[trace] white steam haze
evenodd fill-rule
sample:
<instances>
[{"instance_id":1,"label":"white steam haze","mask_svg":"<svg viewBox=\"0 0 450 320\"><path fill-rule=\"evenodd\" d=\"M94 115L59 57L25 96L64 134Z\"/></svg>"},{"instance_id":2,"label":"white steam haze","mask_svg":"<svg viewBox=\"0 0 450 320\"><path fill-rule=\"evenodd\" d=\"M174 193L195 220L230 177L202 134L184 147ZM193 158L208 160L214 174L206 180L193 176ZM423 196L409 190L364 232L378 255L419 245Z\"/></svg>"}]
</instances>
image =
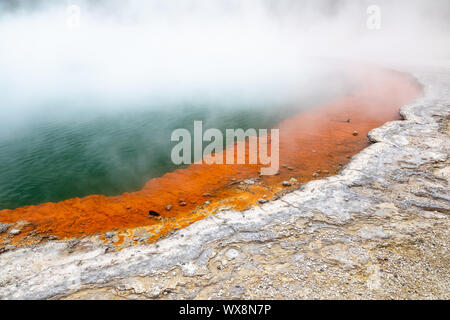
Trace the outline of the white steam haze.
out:
<instances>
[{"instance_id":1,"label":"white steam haze","mask_svg":"<svg viewBox=\"0 0 450 320\"><path fill-rule=\"evenodd\" d=\"M78 1L0 0L0 125L5 126L26 122L46 112L62 113L66 110L81 110L128 108L144 105L148 107L176 105L191 99L214 103L234 97L238 100L276 103L299 97L306 92L318 89L331 72L327 64L314 57L375 62L438 59L450 59L450 0L383 1L327 0L132 0ZM369 30L366 25L368 16L366 10L371 5L378 5L381 10L381 30ZM81 11L79 28L71 29L67 27L68 5L78 5Z\"/></svg>"}]
</instances>

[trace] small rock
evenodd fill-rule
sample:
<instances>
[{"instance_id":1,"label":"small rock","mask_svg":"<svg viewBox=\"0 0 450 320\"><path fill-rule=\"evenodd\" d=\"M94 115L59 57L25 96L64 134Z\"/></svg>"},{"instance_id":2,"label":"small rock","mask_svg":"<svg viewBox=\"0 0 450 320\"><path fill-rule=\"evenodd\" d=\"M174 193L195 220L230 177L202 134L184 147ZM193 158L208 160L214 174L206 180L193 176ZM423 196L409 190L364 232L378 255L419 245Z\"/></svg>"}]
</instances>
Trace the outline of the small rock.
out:
<instances>
[{"instance_id":1,"label":"small rock","mask_svg":"<svg viewBox=\"0 0 450 320\"><path fill-rule=\"evenodd\" d=\"M297 182L298 180L297 179L292 177L292 179L291 177L289 181L292 182Z\"/></svg>"},{"instance_id":2,"label":"small rock","mask_svg":"<svg viewBox=\"0 0 450 320\"><path fill-rule=\"evenodd\" d=\"M292 186L292 183L288 181L283 181L282 184L284 187Z\"/></svg>"},{"instance_id":3,"label":"small rock","mask_svg":"<svg viewBox=\"0 0 450 320\"><path fill-rule=\"evenodd\" d=\"M292 171L293 170L295 169L292 167L288 167L287 169Z\"/></svg>"},{"instance_id":4,"label":"small rock","mask_svg":"<svg viewBox=\"0 0 450 320\"><path fill-rule=\"evenodd\" d=\"M172 205L168 205L164 208L168 211L170 211L172 207Z\"/></svg>"},{"instance_id":5,"label":"small rock","mask_svg":"<svg viewBox=\"0 0 450 320\"><path fill-rule=\"evenodd\" d=\"M261 198L261 199L256 200L261 204L263 204L267 202L267 200Z\"/></svg>"},{"instance_id":6,"label":"small rock","mask_svg":"<svg viewBox=\"0 0 450 320\"><path fill-rule=\"evenodd\" d=\"M241 253L237 250L233 248L231 249L229 249L225 254L225 255L228 259L229 260L233 260L237 258L240 254Z\"/></svg>"},{"instance_id":7,"label":"small rock","mask_svg":"<svg viewBox=\"0 0 450 320\"><path fill-rule=\"evenodd\" d=\"M105 247L104 252L106 254L115 250L113 249L116 248L112 245L109 244ZM80 260L77 265L79 266L82 265L83 262Z\"/></svg>"},{"instance_id":8,"label":"small rock","mask_svg":"<svg viewBox=\"0 0 450 320\"><path fill-rule=\"evenodd\" d=\"M160 215L158 212L151 210L149 211L149 215L155 217L159 217Z\"/></svg>"},{"instance_id":9,"label":"small rock","mask_svg":"<svg viewBox=\"0 0 450 320\"><path fill-rule=\"evenodd\" d=\"M329 171L327 170L323 170L324 175L325 174L329 174Z\"/></svg>"},{"instance_id":10,"label":"small rock","mask_svg":"<svg viewBox=\"0 0 450 320\"><path fill-rule=\"evenodd\" d=\"M5 224L0 223L0 234L6 232L10 226L11 225Z\"/></svg>"},{"instance_id":11,"label":"small rock","mask_svg":"<svg viewBox=\"0 0 450 320\"><path fill-rule=\"evenodd\" d=\"M131 209L131 206L127 205L129 206L126 206L126 209L129 210Z\"/></svg>"},{"instance_id":12,"label":"small rock","mask_svg":"<svg viewBox=\"0 0 450 320\"><path fill-rule=\"evenodd\" d=\"M352 134L353 136L357 136L359 134L358 131L355 130Z\"/></svg>"},{"instance_id":13,"label":"small rock","mask_svg":"<svg viewBox=\"0 0 450 320\"><path fill-rule=\"evenodd\" d=\"M203 197L211 197L214 196L210 193L205 193L204 192Z\"/></svg>"},{"instance_id":14,"label":"small rock","mask_svg":"<svg viewBox=\"0 0 450 320\"><path fill-rule=\"evenodd\" d=\"M105 237L109 239L114 237L115 235L115 233L113 232L106 232Z\"/></svg>"},{"instance_id":15,"label":"small rock","mask_svg":"<svg viewBox=\"0 0 450 320\"><path fill-rule=\"evenodd\" d=\"M180 206L186 206L186 202L182 201L181 203L180 201Z\"/></svg>"},{"instance_id":16,"label":"small rock","mask_svg":"<svg viewBox=\"0 0 450 320\"><path fill-rule=\"evenodd\" d=\"M180 202L185 202L185 200L183 199L178 199L178 202L182 203Z\"/></svg>"},{"instance_id":17,"label":"small rock","mask_svg":"<svg viewBox=\"0 0 450 320\"><path fill-rule=\"evenodd\" d=\"M312 176L315 178L317 178L319 175L316 171Z\"/></svg>"},{"instance_id":18,"label":"small rock","mask_svg":"<svg viewBox=\"0 0 450 320\"><path fill-rule=\"evenodd\" d=\"M9 234L15 236L13 235L17 235L20 234L21 230L19 229L13 229L9 231Z\"/></svg>"},{"instance_id":19,"label":"small rock","mask_svg":"<svg viewBox=\"0 0 450 320\"><path fill-rule=\"evenodd\" d=\"M208 205L210 204L210 201L204 201L206 202L203 204Z\"/></svg>"}]
</instances>

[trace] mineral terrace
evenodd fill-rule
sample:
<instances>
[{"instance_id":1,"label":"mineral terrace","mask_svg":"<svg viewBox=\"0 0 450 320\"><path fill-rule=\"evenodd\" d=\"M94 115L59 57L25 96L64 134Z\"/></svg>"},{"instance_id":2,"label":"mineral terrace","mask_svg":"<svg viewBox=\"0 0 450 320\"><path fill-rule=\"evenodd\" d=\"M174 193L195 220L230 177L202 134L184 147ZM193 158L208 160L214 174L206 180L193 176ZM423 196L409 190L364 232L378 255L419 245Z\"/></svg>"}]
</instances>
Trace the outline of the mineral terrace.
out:
<instances>
[{"instance_id":1,"label":"mineral terrace","mask_svg":"<svg viewBox=\"0 0 450 320\"><path fill-rule=\"evenodd\" d=\"M390 122L370 132L369 137L373 144L355 156L338 175L310 182L279 199L245 211L224 211L199 221L152 244L132 246L117 251L97 236L67 241L50 241L40 245L4 250L0 255L0 299L78 299L91 298L114 299L325 299L450 299L449 215L450 211L449 181L450 121L450 67L429 68L413 69L413 74L425 88L425 97L400 109L405 121Z\"/></svg>"}]
</instances>

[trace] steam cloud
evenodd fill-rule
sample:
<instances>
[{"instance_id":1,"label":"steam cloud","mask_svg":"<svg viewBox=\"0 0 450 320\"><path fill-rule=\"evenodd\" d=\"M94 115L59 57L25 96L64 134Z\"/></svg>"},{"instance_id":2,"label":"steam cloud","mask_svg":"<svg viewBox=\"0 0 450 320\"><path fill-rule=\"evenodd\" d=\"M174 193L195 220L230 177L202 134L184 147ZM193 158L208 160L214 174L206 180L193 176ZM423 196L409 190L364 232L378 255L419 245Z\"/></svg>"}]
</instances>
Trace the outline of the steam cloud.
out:
<instances>
[{"instance_id":1,"label":"steam cloud","mask_svg":"<svg viewBox=\"0 0 450 320\"><path fill-rule=\"evenodd\" d=\"M144 100L149 105L168 105L200 97L205 101L220 101L235 95L240 100L276 101L290 98L308 90L327 76L329 67L315 57L377 62L425 59L449 59L450 4L447 0L417 1L291 0L195 0L67 1L3 0L0 6L0 124L4 126L26 121L44 113L64 114L68 110L130 108L140 106ZM381 10L381 29L374 31L366 27L368 5L378 5ZM77 5L81 10L79 29L71 30L67 25L68 5Z\"/></svg>"}]
</instances>

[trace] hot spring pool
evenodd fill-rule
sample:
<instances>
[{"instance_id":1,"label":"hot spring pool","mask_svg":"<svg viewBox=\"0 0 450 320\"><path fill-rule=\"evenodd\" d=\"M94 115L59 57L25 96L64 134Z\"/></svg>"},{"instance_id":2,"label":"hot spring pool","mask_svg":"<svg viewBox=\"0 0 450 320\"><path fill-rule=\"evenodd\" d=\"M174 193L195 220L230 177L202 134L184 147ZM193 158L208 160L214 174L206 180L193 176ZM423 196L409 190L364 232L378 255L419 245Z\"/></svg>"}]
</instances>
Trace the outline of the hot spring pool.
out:
<instances>
[{"instance_id":1,"label":"hot spring pool","mask_svg":"<svg viewBox=\"0 0 450 320\"><path fill-rule=\"evenodd\" d=\"M143 108L103 113L85 113L81 115L61 117L40 116L24 128L16 129L13 135L4 134L0 136L0 209L9 209L48 202L57 202L66 199L94 194L113 195L140 190L148 180L179 168L173 164L170 157L172 147L176 144L170 141L172 131L178 128L185 128L192 131L194 120L202 120L205 128L217 128L223 131L227 128L273 128L284 119L310 106L318 103L320 99L308 97L309 101L296 106L289 105L279 106L242 105L237 108L219 108L215 106L187 105L175 108Z\"/></svg>"}]
</instances>

